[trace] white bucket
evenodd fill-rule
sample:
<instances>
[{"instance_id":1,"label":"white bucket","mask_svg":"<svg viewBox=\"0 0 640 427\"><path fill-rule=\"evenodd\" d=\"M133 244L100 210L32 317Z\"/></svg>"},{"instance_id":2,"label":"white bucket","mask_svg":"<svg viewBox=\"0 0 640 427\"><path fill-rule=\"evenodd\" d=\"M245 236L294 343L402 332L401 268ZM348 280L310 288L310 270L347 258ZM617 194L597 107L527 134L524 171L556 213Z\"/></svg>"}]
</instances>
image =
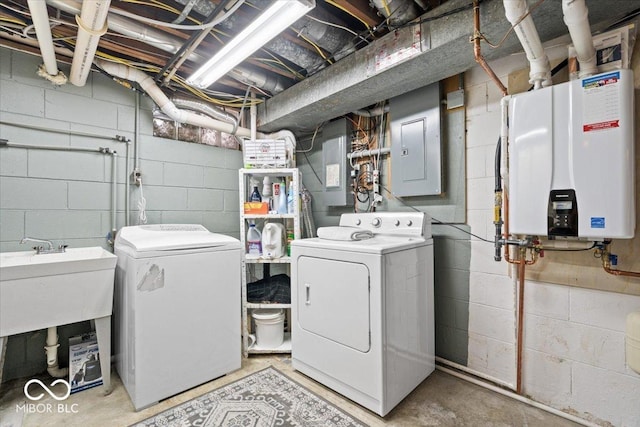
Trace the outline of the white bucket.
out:
<instances>
[{"instance_id":1,"label":"white bucket","mask_svg":"<svg viewBox=\"0 0 640 427\"><path fill-rule=\"evenodd\" d=\"M274 348L282 345L284 338L284 319L285 317L283 309L257 309L252 312L252 318L254 319L256 328L256 345L262 348Z\"/></svg>"}]
</instances>

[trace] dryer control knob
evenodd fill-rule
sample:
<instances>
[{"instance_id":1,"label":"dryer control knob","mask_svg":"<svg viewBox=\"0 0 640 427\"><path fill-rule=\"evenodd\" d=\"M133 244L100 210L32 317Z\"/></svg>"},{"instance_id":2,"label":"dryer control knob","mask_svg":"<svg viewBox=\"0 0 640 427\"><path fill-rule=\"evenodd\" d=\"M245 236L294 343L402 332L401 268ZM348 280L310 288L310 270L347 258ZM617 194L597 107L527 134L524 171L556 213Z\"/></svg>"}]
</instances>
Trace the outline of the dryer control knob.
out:
<instances>
[{"instance_id":1,"label":"dryer control knob","mask_svg":"<svg viewBox=\"0 0 640 427\"><path fill-rule=\"evenodd\" d=\"M355 223L357 224L355 225L360 225L361 224L361 220L360 219L356 219Z\"/></svg>"},{"instance_id":2,"label":"dryer control knob","mask_svg":"<svg viewBox=\"0 0 640 427\"><path fill-rule=\"evenodd\" d=\"M394 222L395 227L396 226L399 226L400 225L400 221L396 219Z\"/></svg>"},{"instance_id":3,"label":"dryer control knob","mask_svg":"<svg viewBox=\"0 0 640 427\"><path fill-rule=\"evenodd\" d=\"M414 223L410 220L408 220L406 224L408 226L412 226L413 224Z\"/></svg>"},{"instance_id":4,"label":"dryer control knob","mask_svg":"<svg viewBox=\"0 0 640 427\"><path fill-rule=\"evenodd\" d=\"M373 218L371 222L372 226L377 227L379 227L381 224L381 219L376 217L377 218Z\"/></svg>"}]
</instances>

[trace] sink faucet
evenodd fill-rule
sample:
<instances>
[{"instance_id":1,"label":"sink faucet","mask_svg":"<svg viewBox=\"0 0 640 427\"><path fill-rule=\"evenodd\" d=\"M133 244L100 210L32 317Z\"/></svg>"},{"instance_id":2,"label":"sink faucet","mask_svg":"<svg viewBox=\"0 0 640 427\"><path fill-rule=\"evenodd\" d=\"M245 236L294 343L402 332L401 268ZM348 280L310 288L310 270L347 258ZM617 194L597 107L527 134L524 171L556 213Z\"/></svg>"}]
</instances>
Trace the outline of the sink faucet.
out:
<instances>
[{"instance_id":1,"label":"sink faucet","mask_svg":"<svg viewBox=\"0 0 640 427\"><path fill-rule=\"evenodd\" d=\"M65 252L66 245L61 245L56 249L51 241L47 240L32 238L28 237L24 237L20 242L20 244L24 244L28 242L38 243L42 243L47 245L47 249L42 246L38 246L34 247L36 254L54 253Z\"/></svg>"}]
</instances>

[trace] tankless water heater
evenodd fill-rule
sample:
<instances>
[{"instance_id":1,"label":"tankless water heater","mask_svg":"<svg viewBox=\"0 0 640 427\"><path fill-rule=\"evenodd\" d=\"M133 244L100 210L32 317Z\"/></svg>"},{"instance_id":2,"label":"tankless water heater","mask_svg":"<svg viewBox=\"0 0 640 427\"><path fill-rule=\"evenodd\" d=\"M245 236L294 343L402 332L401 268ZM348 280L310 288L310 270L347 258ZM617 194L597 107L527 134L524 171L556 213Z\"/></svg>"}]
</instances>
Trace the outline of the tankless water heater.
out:
<instances>
[{"instance_id":1,"label":"tankless water heater","mask_svg":"<svg viewBox=\"0 0 640 427\"><path fill-rule=\"evenodd\" d=\"M509 102L509 163L510 233L553 237L562 236L600 240L604 238L633 238L635 230L635 180L633 74L631 70L624 69L605 73L513 96Z\"/></svg>"}]
</instances>

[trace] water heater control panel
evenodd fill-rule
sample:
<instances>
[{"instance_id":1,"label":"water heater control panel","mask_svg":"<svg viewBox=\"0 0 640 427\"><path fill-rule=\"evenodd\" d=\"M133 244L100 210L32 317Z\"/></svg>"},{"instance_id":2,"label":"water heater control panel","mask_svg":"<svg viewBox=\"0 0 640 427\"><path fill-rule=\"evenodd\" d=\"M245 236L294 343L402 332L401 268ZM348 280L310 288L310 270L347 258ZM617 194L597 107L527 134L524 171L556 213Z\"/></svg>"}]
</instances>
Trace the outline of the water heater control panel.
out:
<instances>
[{"instance_id":1,"label":"water heater control panel","mask_svg":"<svg viewBox=\"0 0 640 427\"><path fill-rule=\"evenodd\" d=\"M566 190L552 190L550 193L548 211L548 237L563 236L567 236L578 237L578 208L575 191L571 189Z\"/></svg>"}]
</instances>

